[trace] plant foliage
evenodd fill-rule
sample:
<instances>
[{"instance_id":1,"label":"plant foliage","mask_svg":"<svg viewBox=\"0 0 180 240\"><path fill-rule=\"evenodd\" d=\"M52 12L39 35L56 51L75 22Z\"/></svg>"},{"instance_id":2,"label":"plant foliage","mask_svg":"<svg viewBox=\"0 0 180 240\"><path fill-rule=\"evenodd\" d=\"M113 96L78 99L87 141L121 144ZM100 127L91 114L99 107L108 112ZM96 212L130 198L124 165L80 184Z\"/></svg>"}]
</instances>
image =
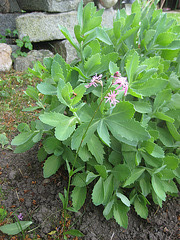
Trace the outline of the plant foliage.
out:
<instances>
[{"instance_id":1,"label":"plant foliage","mask_svg":"<svg viewBox=\"0 0 180 240\"><path fill-rule=\"evenodd\" d=\"M149 197L151 196L155 204L162 206L162 202L166 200L166 194L175 196L178 192L176 184L179 180L180 173L179 162L179 148L180 136L178 132L180 124L180 83L179 79L180 73L180 27L173 18L168 18L166 14L156 8L156 4L147 4L143 9L139 1L134 1L131 15L127 15L124 9L118 11L112 27L107 29L101 27L103 10L97 11L93 3L89 3L83 8L83 2L80 3L78 11L78 24L74 28L76 39L73 39L68 30L62 26L58 27L77 52L79 58L70 65L65 62L61 56L57 54L54 58L45 58L43 64L37 62L33 69L28 70L43 81L35 88L29 86L25 92L37 102L37 106L26 110L42 109L38 119L29 126L24 125L20 134L13 139L12 145L16 145L15 153L20 153L29 149L38 142L42 141L42 146L39 150L38 157L39 161L44 162L43 173L46 178L56 173L60 166L66 163L71 183L74 187L72 194L73 208L68 209L74 211L81 209L86 197L88 184L93 184L92 201L96 206L103 205L104 209L103 213L106 219L114 218L122 227L127 228L128 222L127 212L132 204L137 214L143 218L147 218L148 212ZM68 189L64 195L60 194L60 198L63 202L64 208L68 207Z\"/></svg>"}]
</instances>

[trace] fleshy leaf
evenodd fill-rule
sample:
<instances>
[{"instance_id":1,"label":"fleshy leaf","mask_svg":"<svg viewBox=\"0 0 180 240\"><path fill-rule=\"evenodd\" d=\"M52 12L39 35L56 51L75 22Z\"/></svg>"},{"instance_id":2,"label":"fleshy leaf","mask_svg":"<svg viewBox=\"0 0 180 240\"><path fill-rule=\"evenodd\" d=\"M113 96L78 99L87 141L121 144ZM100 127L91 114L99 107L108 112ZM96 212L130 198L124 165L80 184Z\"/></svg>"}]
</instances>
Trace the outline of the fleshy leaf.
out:
<instances>
[{"instance_id":1,"label":"fleshy leaf","mask_svg":"<svg viewBox=\"0 0 180 240\"><path fill-rule=\"evenodd\" d=\"M98 181L95 185L93 189L92 196L92 200L94 204L95 205L97 206L103 203L104 197L104 186L102 178L100 177Z\"/></svg>"},{"instance_id":2,"label":"fleshy leaf","mask_svg":"<svg viewBox=\"0 0 180 240\"><path fill-rule=\"evenodd\" d=\"M5 224L4 226L0 226L0 231L1 231L6 234L11 235L15 235L19 233L23 230L24 230L30 226L33 222L31 221L21 221L17 223Z\"/></svg>"},{"instance_id":3,"label":"fleshy leaf","mask_svg":"<svg viewBox=\"0 0 180 240\"><path fill-rule=\"evenodd\" d=\"M44 164L43 171L44 178L47 178L51 176L56 173L57 169L58 170L62 163L61 162L60 158L54 155L51 156L46 160Z\"/></svg>"},{"instance_id":4,"label":"fleshy leaf","mask_svg":"<svg viewBox=\"0 0 180 240\"><path fill-rule=\"evenodd\" d=\"M73 191L71 195L73 204L73 207L77 210L79 210L83 205L85 201L86 197L87 190L86 187L76 187L78 186L74 187Z\"/></svg>"}]
</instances>

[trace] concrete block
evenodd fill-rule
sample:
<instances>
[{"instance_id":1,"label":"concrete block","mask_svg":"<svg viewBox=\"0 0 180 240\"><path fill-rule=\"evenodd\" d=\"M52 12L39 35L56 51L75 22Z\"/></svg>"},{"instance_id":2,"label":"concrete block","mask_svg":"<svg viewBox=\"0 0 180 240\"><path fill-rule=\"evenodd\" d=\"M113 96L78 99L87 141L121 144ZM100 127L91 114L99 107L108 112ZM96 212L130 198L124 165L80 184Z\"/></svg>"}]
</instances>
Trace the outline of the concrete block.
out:
<instances>
[{"instance_id":1,"label":"concrete block","mask_svg":"<svg viewBox=\"0 0 180 240\"><path fill-rule=\"evenodd\" d=\"M15 22L16 17L20 16L21 15L23 14L19 13L8 13L6 14L0 14L0 33L1 35L5 35L6 29L10 29L12 33L16 28L16 20Z\"/></svg>"},{"instance_id":2,"label":"concrete block","mask_svg":"<svg viewBox=\"0 0 180 240\"><path fill-rule=\"evenodd\" d=\"M77 9L78 5L81 0L17 0L18 3L21 9L29 11L36 11L53 12L63 12L72 11Z\"/></svg>"},{"instance_id":3,"label":"concrete block","mask_svg":"<svg viewBox=\"0 0 180 240\"><path fill-rule=\"evenodd\" d=\"M71 35L74 37L74 25L77 24L77 11L70 11L72 12L64 13L53 14L41 13L37 13L23 14L23 15L16 18L16 26L19 33L19 38L22 39L23 37L28 35L30 39L30 41L35 42L47 41L56 40L62 40L66 38L64 36L59 29L58 25L62 25L62 26L67 28ZM102 26L104 26L108 28L113 26L113 19L116 15L116 11L112 9L106 9L103 14L102 21Z\"/></svg>"}]
</instances>

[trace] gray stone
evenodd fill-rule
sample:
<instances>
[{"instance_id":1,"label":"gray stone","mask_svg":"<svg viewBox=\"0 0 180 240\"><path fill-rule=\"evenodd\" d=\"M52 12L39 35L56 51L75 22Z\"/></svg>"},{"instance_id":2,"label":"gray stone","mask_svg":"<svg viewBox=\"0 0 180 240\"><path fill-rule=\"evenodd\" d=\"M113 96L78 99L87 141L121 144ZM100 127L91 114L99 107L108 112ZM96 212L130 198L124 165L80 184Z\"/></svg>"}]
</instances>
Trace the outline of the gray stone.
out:
<instances>
[{"instance_id":1,"label":"gray stone","mask_svg":"<svg viewBox=\"0 0 180 240\"><path fill-rule=\"evenodd\" d=\"M0 14L0 34L4 36L6 31L6 29L10 29L12 33L16 28L16 20L15 22L16 17L20 16L21 15L23 14L19 13L8 13L6 14Z\"/></svg>"},{"instance_id":2,"label":"gray stone","mask_svg":"<svg viewBox=\"0 0 180 240\"><path fill-rule=\"evenodd\" d=\"M43 62L43 59L46 57L52 57L54 56L53 53L48 50L33 50L29 52L26 57L17 57L14 61L14 69L17 71L23 72L27 70L29 68L33 68L34 63L37 61Z\"/></svg>"},{"instance_id":3,"label":"gray stone","mask_svg":"<svg viewBox=\"0 0 180 240\"><path fill-rule=\"evenodd\" d=\"M106 8L110 8L114 6L118 1L119 0L99 0L101 5Z\"/></svg>"},{"instance_id":4,"label":"gray stone","mask_svg":"<svg viewBox=\"0 0 180 240\"><path fill-rule=\"evenodd\" d=\"M52 42L52 44L54 47L55 52L60 54L65 60L69 65L73 60L75 60L77 57L77 53L74 47L70 44L68 40L65 40L61 41L56 41Z\"/></svg>"},{"instance_id":5,"label":"gray stone","mask_svg":"<svg viewBox=\"0 0 180 240\"><path fill-rule=\"evenodd\" d=\"M10 10L10 4L8 0L1 0L0 3L0 12L5 13L9 12Z\"/></svg>"},{"instance_id":6,"label":"gray stone","mask_svg":"<svg viewBox=\"0 0 180 240\"><path fill-rule=\"evenodd\" d=\"M11 58L14 60L15 59L12 54L15 53L16 53L17 50L20 50L20 47L16 45L10 45L10 46L12 50Z\"/></svg>"},{"instance_id":7,"label":"gray stone","mask_svg":"<svg viewBox=\"0 0 180 240\"><path fill-rule=\"evenodd\" d=\"M102 17L102 26L106 28L112 28L113 26L113 20L116 16L117 12L116 10L112 10L114 9L112 8L108 9L105 9L103 14Z\"/></svg>"},{"instance_id":8,"label":"gray stone","mask_svg":"<svg viewBox=\"0 0 180 240\"><path fill-rule=\"evenodd\" d=\"M74 25L77 24L77 12L75 11L71 11L73 12L65 13L54 14L40 13L35 13L25 14L16 18L16 24L19 35L19 38L22 39L23 37L28 35L30 39L30 41L35 42L46 41L63 39L65 38L63 34L61 32L58 26L61 25L67 28L71 34L73 34L74 37Z\"/></svg>"},{"instance_id":9,"label":"gray stone","mask_svg":"<svg viewBox=\"0 0 180 240\"><path fill-rule=\"evenodd\" d=\"M8 12L21 12L21 10L16 0L9 0L10 6L10 11Z\"/></svg>"},{"instance_id":10,"label":"gray stone","mask_svg":"<svg viewBox=\"0 0 180 240\"><path fill-rule=\"evenodd\" d=\"M12 65L12 61L11 56L12 50L10 46L4 43L0 43L0 72L6 72L10 70Z\"/></svg>"},{"instance_id":11,"label":"gray stone","mask_svg":"<svg viewBox=\"0 0 180 240\"><path fill-rule=\"evenodd\" d=\"M35 13L25 14L16 18L16 24L19 35L19 37L21 40L24 36L28 35L30 39L30 41L35 42L47 41L56 40L60 40L65 39L64 35L60 31L58 26L60 25L67 28L73 38L74 36L74 25L77 24L77 12L75 11L71 11L73 12L65 13L54 14L40 13ZM116 11L112 9L106 9L103 14L102 21L102 26L108 27L112 27L113 23L113 19L116 15Z\"/></svg>"},{"instance_id":12,"label":"gray stone","mask_svg":"<svg viewBox=\"0 0 180 240\"><path fill-rule=\"evenodd\" d=\"M13 180L17 178L18 174L19 173L15 170L11 170L9 174L9 179Z\"/></svg>"},{"instance_id":13,"label":"gray stone","mask_svg":"<svg viewBox=\"0 0 180 240\"><path fill-rule=\"evenodd\" d=\"M65 12L69 11L76 10L78 5L81 0L37 0L17 0L18 3L21 9L31 11L37 11L54 12Z\"/></svg>"}]
</instances>

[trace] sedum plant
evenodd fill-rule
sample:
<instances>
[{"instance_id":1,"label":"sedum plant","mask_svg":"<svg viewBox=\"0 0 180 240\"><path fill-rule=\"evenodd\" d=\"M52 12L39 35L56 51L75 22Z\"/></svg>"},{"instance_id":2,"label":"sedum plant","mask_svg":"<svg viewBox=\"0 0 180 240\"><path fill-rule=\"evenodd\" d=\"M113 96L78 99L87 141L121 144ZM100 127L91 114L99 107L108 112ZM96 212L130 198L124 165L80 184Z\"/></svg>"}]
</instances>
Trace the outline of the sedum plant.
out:
<instances>
[{"instance_id":1,"label":"sedum plant","mask_svg":"<svg viewBox=\"0 0 180 240\"><path fill-rule=\"evenodd\" d=\"M173 18L168 18L166 14L156 8L157 1L147 3L143 9L138 1L133 2L131 15L127 15L124 9L117 11L117 15L113 22L113 27L106 29L101 27L103 9L97 11L93 3L89 3L83 8L82 0L78 9L78 25L75 25L74 30L76 42L65 27L59 26L60 30L77 51L78 59L69 65L58 54L51 58L45 58L42 65L39 61L29 71L43 81L35 88L29 85L25 93L36 101L36 106L25 109L27 111L42 109L37 120L29 126L25 123L21 123L18 127L20 134L12 140L12 145L16 145L15 153L24 152L41 140L42 146L38 152L38 158L40 162L44 162L43 173L45 178L51 177L64 163L67 168L69 175L68 188L64 190L64 195L59 194L64 210L76 211L80 209L85 202L88 186L91 182L92 190L92 200L95 206L104 205L103 214L107 220L113 217L121 227L127 228L128 222L127 213L132 205L139 216L147 219L149 199L153 199L154 203L162 207L162 203L166 200L166 194L176 196L178 192L176 184L179 180L180 175L179 162L179 150L180 135L178 131L180 124L180 84L179 80L180 70L180 38L180 27ZM73 207L68 206L70 186L74 186L71 196ZM75 230L69 230L63 235L70 234L81 236Z\"/></svg>"}]
</instances>

